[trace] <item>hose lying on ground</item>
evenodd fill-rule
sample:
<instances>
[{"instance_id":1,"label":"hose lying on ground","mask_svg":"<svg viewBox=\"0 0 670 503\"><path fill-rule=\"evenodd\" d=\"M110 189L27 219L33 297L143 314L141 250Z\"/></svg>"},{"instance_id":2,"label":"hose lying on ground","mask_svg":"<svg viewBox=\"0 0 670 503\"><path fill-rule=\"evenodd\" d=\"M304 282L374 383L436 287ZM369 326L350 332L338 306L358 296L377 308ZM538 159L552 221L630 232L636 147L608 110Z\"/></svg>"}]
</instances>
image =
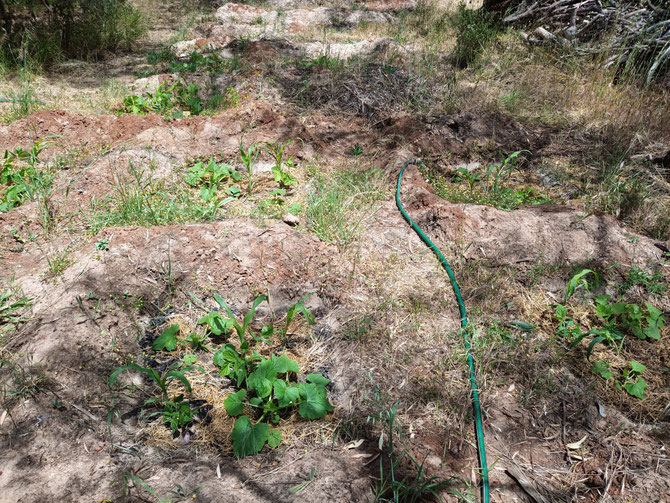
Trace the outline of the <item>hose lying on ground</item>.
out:
<instances>
[{"instance_id":1,"label":"hose lying on ground","mask_svg":"<svg viewBox=\"0 0 670 503\"><path fill-rule=\"evenodd\" d=\"M459 307L462 334L467 354L475 420L475 429L479 458L481 482L481 499L483 503L489 503L489 491L488 470L486 458L481 408L475 374L474 360L471 349L469 334L467 330L467 315L464 302L455 276L446 259L440 251L421 229L410 217L404 209L400 199L400 194L402 178L405 168L411 164L419 165L424 163L419 159L410 159L403 163L398 176L396 192L396 203L403 217L437 256L448 275Z\"/></svg>"}]
</instances>

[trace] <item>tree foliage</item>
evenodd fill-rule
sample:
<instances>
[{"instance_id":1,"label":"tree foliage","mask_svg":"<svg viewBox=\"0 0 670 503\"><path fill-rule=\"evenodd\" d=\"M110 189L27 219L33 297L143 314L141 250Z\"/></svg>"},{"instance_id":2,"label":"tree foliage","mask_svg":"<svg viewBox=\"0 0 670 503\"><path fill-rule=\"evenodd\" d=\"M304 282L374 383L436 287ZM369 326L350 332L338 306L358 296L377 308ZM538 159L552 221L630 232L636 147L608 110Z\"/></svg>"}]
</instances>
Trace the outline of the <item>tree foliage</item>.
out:
<instances>
[{"instance_id":1,"label":"tree foliage","mask_svg":"<svg viewBox=\"0 0 670 503\"><path fill-rule=\"evenodd\" d=\"M0 46L5 63L25 64L27 58L41 65L48 65L67 57L75 58L94 59L101 57L105 53L127 48L145 32L145 22L141 13L126 0L0 0Z\"/></svg>"}]
</instances>

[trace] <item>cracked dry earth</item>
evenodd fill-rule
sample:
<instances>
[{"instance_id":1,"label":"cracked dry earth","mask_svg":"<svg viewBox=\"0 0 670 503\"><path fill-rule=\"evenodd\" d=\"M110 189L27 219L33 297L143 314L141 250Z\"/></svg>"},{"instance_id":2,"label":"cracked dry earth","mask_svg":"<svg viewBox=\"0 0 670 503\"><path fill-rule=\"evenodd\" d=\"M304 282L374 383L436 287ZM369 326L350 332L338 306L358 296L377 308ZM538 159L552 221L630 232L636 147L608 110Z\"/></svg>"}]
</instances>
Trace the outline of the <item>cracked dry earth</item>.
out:
<instances>
[{"instance_id":1,"label":"cracked dry earth","mask_svg":"<svg viewBox=\"0 0 670 503\"><path fill-rule=\"evenodd\" d=\"M35 394L20 399L0 420L0 502L83 501L124 501L124 476L131 474L164 498L178 486L189 492L183 500L206 502L369 501L379 470L379 425L367 420L376 413L374 383L380 386L390 402L401 400L399 416L411 455L423 462L428 475L455 481L439 494L446 501L461 501L460 493L476 499L476 457L457 308L446 276L397 211L392 194L400 163L423 152L451 150L453 166L468 159L464 147L469 142L492 143L505 151L530 147L541 153L553 140L520 127L512 118L489 113L461 113L416 119L395 111L365 115L365 103L351 116L324 109L294 111L287 92L271 82L260 87L251 75L240 104L212 116L166 119L159 116L89 116L57 110L41 111L0 128L0 145L10 150L51 134L63 136L43 154L48 160L71 156L77 160L57 174L52 203L60 223L54 234L32 241L17 236L41 235L37 204L30 202L0 216L0 259L4 282L11 280L32 300L30 318L4 348L43 377ZM300 325L289 353L306 369L322 372L333 382L327 393L336 410L325 419L309 423L294 417L281 420L285 443L239 461L232 456L223 404L231 385L212 371L196 378L191 397L211 406L189 438L170 436L166 427L139 414L150 384L127 372L123 393L112 394L106 380L120 363L147 361L145 340L168 320L198 317L213 307L212 294L219 292L238 313L245 313L258 291L270 295L259 317L282 316L303 294L313 293L307 304L317 318L316 326ZM559 372L558 389L535 404L522 403L508 360L488 367L491 356L484 353L480 373L493 502L596 500L597 490L609 482L606 472L625 462L631 469L615 481L610 495L627 486L626 501L664 501L670 494L670 474L662 454L668 433L638 422L604 400L572 371L539 351L526 355L536 374ZM357 239L345 246L320 240L302 215L297 223L268 218L262 226L249 210L249 201L232 202L215 221L147 227L105 227L94 235L87 231L86 209L115 191L112 179L127 176L127 165L151 166L151 178L171 183L182 178L189 161L213 157L239 164L238 148L242 137L246 143L302 138L289 146L299 183L292 196L304 203L315 186L308 170L377 169L382 173L381 199L356 214ZM575 264L608 263L645 266L662 260L662 251L652 239L631 234L611 216L584 214L567 206L543 205L507 212L484 206L451 204L435 195L416 166L409 166L401 196L409 213L454 263L457 273L474 277L464 289L467 302L483 299L483 308L500 309L501 298L522 306L540 301L514 281L535 262ZM400 10L415 8L413 2L379 0L357 10L349 6L316 7L221 5L212 22L192 29L193 38L175 45L176 54L216 49L231 57L244 39L244 57L258 64L279 57L370 57L387 50L411 51L386 38L328 45L308 35L333 24L345 29L365 23L392 23ZM48 258L67 249L69 265L58 278L50 278ZM551 321L523 307L512 307L507 316L543 325ZM547 280L539 296L550 305L566 284ZM583 461L567 456L564 444L585 436ZM351 337L352 321L366 319L374 328L368 337ZM153 500L148 492L130 479L130 501ZM258 169L258 191L271 189L271 174ZM138 79L136 89L152 88L167 75ZM212 80L213 89L224 91L231 83L228 77ZM356 143L369 155L355 160L347 154ZM650 383L650 395L668 385L662 380ZM109 250L95 250L99 239L109 239ZM425 306L416 317L407 305ZM505 289L495 282L501 276L509 283Z\"/></svg>"}]
</instances>

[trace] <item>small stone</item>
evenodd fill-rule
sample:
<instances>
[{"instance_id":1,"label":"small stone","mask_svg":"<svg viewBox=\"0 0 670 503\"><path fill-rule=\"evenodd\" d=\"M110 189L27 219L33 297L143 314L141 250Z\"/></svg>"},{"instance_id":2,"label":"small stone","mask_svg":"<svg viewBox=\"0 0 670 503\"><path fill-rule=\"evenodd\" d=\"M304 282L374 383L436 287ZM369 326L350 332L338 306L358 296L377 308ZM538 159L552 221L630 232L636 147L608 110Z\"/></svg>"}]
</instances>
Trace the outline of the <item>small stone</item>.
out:
<instances>
[{"instance_id":1,"label":"small stone","mask_svg":"<svg viewBox=\"0 0 670 503\"><path fill-rule=\"evenodd\" d=\"M442 466L442 461L440 457L436 455L431 455L426 458L425 463L429 466L435 468L433 469L438 469Z\"/></svg>"},{"instance_id":2,"label":"small stone","mask_svg":"<svg viewBox=\"0 0 670 503\"><path fill-rule=\"evenodd\" d=\"M299 225L300 221L299 217L295 215L288 213L290 214L286 214L283 218L283 222L291 226L295 226Z\"/></svg>"}]
</instances>

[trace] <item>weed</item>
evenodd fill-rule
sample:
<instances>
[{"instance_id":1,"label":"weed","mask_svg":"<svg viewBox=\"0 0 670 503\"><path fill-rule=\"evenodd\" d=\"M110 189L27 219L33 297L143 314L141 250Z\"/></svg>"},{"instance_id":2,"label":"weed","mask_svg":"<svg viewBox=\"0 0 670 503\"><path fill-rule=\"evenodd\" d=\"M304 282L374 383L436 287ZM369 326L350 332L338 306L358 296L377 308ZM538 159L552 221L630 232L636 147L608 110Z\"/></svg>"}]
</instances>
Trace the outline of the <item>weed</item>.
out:
<instances>
[{"instance_id":1,"label":"weed","mask_svg":"<svg viewBox=\"0 0 670 503\"><path fill-rule=\"evenodd\" d=\"M517 159L520 154L527 151L518 151L509 155L499 164L491 165L483 177L477 173L463 168L458 169L454 178L456 183L463 181L467 182L467 189L463 189L457 185L449 183L446 178L432 170L423 167L419 168L427 178L439 196L455 203L483 204L506 210L512 210L525 205L545 204L552 202L545 195L530 187L514 188L506 187L504 184L509 178L516 165Z\"/></svg>"},{"instance_id":2,"label":"weed","mask_svg":"<svg viewBox=\"0 0 670 503\"><path fill-rule=\"evenodd\" d=\"M211 74L218 74L226 72L230 73L240 68L240 60L238 55L230 59L223 59L218 52L214 51L212 54L206 55L195 51L191 53L186 61L184 61L176 56L169 46L165 46L158 51L146 53L147 62L156 68L152 71L142 76L147 76L160 73L167 73L190 74L198 72L207 72Z\"/></svg>"},{"instance_id":3,"label":"weed","mask_svg":"<svg viewBox=\"0 0 670 503\"><path fill-rule=\"evenodd\" d=\"M34 142L30 150L18 148L13 151L5 150L0 171L0 187L5 187L0 194L0 212L6 212L20 205L29 200L37 201L41 224L46 234L52 230L55 216L50 201L51 191L54 175L49 169L40 168L39 156L44 149L53 144L52 138L60 138L60 136L51 135Z\"/></svg>"},{"instance_id":4,"label":"weed","mask_svg":"<svg viewBox=\"0 0 670 503\"><path fill-rule=\"evenodd\" d=\"M347 153L355 158L356 158L363 154L363 148L359 145L361 144L356 143L352 149Z\"/></svg>"},{"instance_id":5,"label":"weed","mask_svg":"<svg viewBox=\"0 0 670 503\"><path fill-rule=\"evenodd\" d=\"M95 246L95 250L98 251L108 251L109 249L110 238L100 238L96 241Z\"/></svg>"},{"instance_id":6,"label":"weed","mask_svg":"<svg viewBox=\"0 0 670 503\"><path fill-rule=\"evenodd\" d=\"M26 321L25 312L30 306L33 299L28 298L21 292L10 284L8 288L3 289L0 293L0 343L7 332L14 329Z\"/></svg>"},{"instance_id":7,"label":"weed","mask_svg":"<svg viewBox=\"0 0 670 503\"><path fill-rule=\"evenodd\" d=\"M103 227L131 225L150 226L211 220L217 216L221 204L215 201L206 202L200 197L194 199L188 191L179 186L168 186L161 180L154 180L145 169L131 163L128 167L129 178L115 174L111 183L113 189L112 193L101 200L92 199L87 217L90 233L97 234Z\"/></svg>"},{"instance_id":8,"label":"weed","mask_svg":"<svg viewBox=\"0 0 670 503\"><path fill-rule=\"evenodd\" d=\"M38 393L43 384L47 381L47 377L41 369L30 360L25 365L2 358L0 361L0 375L8 371L8 375L2 375L0 394L2 398L0 405L8 412L12 404L18 401L23 401L35 397Z\"/></svg>"},{"instance_id":9,"label":"weed","mask_svg":"<svg viewBox=\"0 0 670 503\"><path fill-rule=\"evenodd\" d=\"M75 262L70 255L71 250L66 247L65 249L52 251L45 254L45 258L47 262L48 268L47 277L54 279L62 275L67 268Z\"/></svg>"},{"instance_id":10,"label":"weed","mask_svg":"<svg viewBox=\"0 0 670 503\"><path fill-rule=\"evenodd\" d=\"M345 245L350 243L357 236L363 221L360 213L368 209L375 203L384 197L384 186L381 173L374 169L362 171L352 169L339 171L330 176L319 173L315 177L313 189L308 196L308 203L305 211L307 219L312 230L322 241L339 243Z\"/></svg>"},{"instance_id":11,"label":"weed","mask_svg":"<svg viewBox=\"0 0 670 503\"><path fill-rule=\"evenodd\" d=\"M385 434L388 436L386 454L390 462L388 470L384 470L384 460L382 456L379 464L380 470L379 481L373 491L372 502L403 502L414 503L422 501L427 497L442 501L438 492L449 486L452 482L451 480L442 480L435 476L427 477L425 473L423 463L418 463L404 447L398 455L395 451L397 444L397 435L400 431L396 423L397 409L397 401L390 409L382 413L381 417L387 429L381 435L379 441L379 450L383 449ZM400 476L399 471L402 464L408 462L415 474Z\"/></svg>"},{"instance_id":12,"label":"weed","mask_svg":"<svg viewBox=\"0 0 670 503\"><path fill-rule=\"evenodd\" d=\"M3 120L9 123L33 113L42 102L36 99L35 95L35 91L31 83L30 73L23 69L20 72L20 79L21 83L17 91L9 94L7 99L0 100L0 102L5 101L9 103L10 111L3 116Z\"/></svg>"},{"instance_id":13,"label":"weed","mask_svg":"<svg viewBox=\"0 0 670 503\"><path fill-rule=\"evenodd\" d=\"M627 272L623 282L618 285L617 290L617 295L623 295L635 286L641 286L650 296L664 296L667 290L667 286L660 271L647 271L636 266L632 266Z\"/></svg>"},{"instance_id":14,"label":"weed","mask_svg":"<svg viewBox=\"0 0 670 503\"><path fill-rule=\"evenodd\" d=\"M484 50L497 36L500 29L493 16L482 9L475 10L467 8L464 3L460 3L456 12L451 19L451 23L457 33L456 45L451 56L452 60L457 67L464 68L475 65L480 61L481 55Z\"/></svg>"}]
</instances>

